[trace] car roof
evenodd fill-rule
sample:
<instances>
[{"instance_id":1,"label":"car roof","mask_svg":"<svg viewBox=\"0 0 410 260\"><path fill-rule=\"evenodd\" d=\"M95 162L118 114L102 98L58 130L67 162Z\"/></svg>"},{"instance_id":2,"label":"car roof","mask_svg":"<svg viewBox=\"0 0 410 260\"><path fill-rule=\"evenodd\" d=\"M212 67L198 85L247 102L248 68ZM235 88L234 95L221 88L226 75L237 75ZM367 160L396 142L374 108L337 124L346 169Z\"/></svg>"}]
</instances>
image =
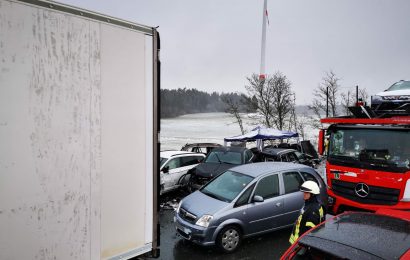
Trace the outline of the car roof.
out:
<instances>
[{"instance_id":1,"label":"car roof","mask_svg":"<svg viewBox=\"0 0 410 260\"><path fill-rule=\"evenodd\" d=\"M299 243L308 246L313 247L332 254L349 258L374 258L379 257L385 259L397 259L409 250L410 246L410 222L407 220L385 215L366 212L347 212L326 221L325 223L308 233L300 239Z\"/></svg>"},{"instance_id":2,"label":"car roof","mask_svg":"<svg viewBox=\"0 0 410 260\"><path fill-rule=\"evenodd\" d=\"M230 170L233 171L245 174L253 177L257 177L268 173L277 172L288 170L292 170L307 169L308 171L312 171L313 169L311 167L300 164L291 163L283 162L260 162L256 163L246 164L231 168Z\"/></svg>"},{"instance_id":3,"label":"car roof","mask_svg":"<svg viewBox=\"0 0 410 260\"><path fill-rule=\"evenodd\" d=\"M292 152L296 152L296 150L295 149L283 148L267 148L261 151L263 152L260 153L271 155L278 155L284 153Z\"/></svg>"},{"instance_id":4,"label":"car roof","mask_svg":"<svg viewBox=\"0 0 410 260\"><path fill-rule=\"evenodd\" d=\"M219 147L223 145L216 143L188 143L186 144L180 149L183 150L194 147L204 147L202 148L211 147Z\"/></svg>"},{"instance_id":5,"label":"car roof","mask_svg":"<svg viewBox=\"0 0 410 260\"><path fill-rule=\"evenodd\" d=\"M160 153L160 157L165 158L169 158L174 156L183 155L188 155L188 154L201 156L204 157L205 157L205 155L201 153L197 153L185 151L173 150L170 150L166 151L161 151Z\"/></svg>"},{"instance_id":6,"label":"car roof","mask_svg":"<svg viewBox=\"0 0 410 260\"><path fill-rule=\"evenodd\" d=\"M217 147L212 150L212 152L216 151L231 152L242 152L246 150L250 150L244 147L228 146L219 146L221 147Z\"/></svg>"}]
</instances>

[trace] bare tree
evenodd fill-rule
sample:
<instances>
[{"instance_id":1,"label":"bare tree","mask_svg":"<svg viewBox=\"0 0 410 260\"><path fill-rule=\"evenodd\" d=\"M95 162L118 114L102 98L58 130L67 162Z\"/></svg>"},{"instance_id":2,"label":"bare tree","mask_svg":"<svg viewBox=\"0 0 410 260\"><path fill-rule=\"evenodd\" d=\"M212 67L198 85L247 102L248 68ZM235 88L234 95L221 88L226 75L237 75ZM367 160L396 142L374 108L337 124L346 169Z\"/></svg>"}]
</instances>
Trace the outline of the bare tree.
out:
<instances>
[{"instance_id":1,"label":"bare tree","mask_svg":"<svg viewBox=\"0 0 410 260\"><path fill-rule=\"evenodd\" d=\"M244 134L243 122L240 113L240 108L242 104L238 101L234 101L230 96L222 96L222 101L225 103L227 107L226 112L230 114L234 117L240 128L242 134Z\"/></svg>"},{"instance_id":2,"label":"bare tree","mask_svg":"<svg viewBox=\"0 0 410 260\"><path fill-rule=\"evenodd\" d=\"M305 112L302 116L297 118L295 126L297 126L296 127L295 131L300 134L299 135L302 139L306 139L306 129L309 124L309 118Z\"/></svg>"},{"instance_id":3,"label":"bare tree","mask_svg":"<svg viewBox=\"0 0 410 260\"><path fill-rule=\"evenodd\" d=\"M315 97L312 102L312 104L308 106L311 111L315 114L317 120L321 118L326 112L326 105L328 100L330 112L330 116L337 116L337 104L338 106L337 96L340 89L339 81L340 79L336 77L336 74L331 70L325 73L327 74L322 78L322 82L318 86L313 92ZM317 124L320 125L320 123Z\"/></svg>"},{"instance_id":4,"label":"bare tree","mask_svg":"<svg viewBox=\"0 0 410 260\"><path fill-rule=\"evenodd\" d=\"M284 128L286 119L289 115L294 104L292 99L294 94L291 90L291 83L281 72L277 72L272 75L267 75L265 79L260 80L257 74L253 74L252 76L247 78L248 83L245 87L250 97L249 100L253 100L252 104L256 109L258 116L263 119L258 121L268 127L275 127L281 130Z\"/></svg>"},{"instance_id":5,"label":"bare tree","mask_svg":"<svg viewBox=\"0 0 410 260\"><path fill-rule=\"evenodd\" d=\"M342 93L341 96L341 101L342 111L343 111L345 115L351 115L351 113L349 109L349 107L354 106L356 101L355 96L355 95L352 90L348 90L346 93ZM359 89L358 92L358 98L365 102L369 99L369 94L368 94L366 89Z\"/></svg>"},{"instance_id":6,"label":"bare tree","mask_svg":"<svg viewBox=\"0 0 410 260\"><path fill-rule=\"evenodd\" d=\"M341 96L342 101L341 102L342 110L343 110L345 115L349 115L351 114L349 108L349 107L354 105L355 100L354 99L354 95L351 90L349 90L345 93L342 93Z\"/></svg>"},{"instance_id":7,"label":"bare tree","mask_svg":"<svg viewBox=\"0 0 410 260\"><path fill-rule=\"evenodd\" d=\"M366 89L364 87L363 89L359 89L359 91L358 95L360 99L366 103L369 101L369 95Z\"/></svg>"}]
</instances>

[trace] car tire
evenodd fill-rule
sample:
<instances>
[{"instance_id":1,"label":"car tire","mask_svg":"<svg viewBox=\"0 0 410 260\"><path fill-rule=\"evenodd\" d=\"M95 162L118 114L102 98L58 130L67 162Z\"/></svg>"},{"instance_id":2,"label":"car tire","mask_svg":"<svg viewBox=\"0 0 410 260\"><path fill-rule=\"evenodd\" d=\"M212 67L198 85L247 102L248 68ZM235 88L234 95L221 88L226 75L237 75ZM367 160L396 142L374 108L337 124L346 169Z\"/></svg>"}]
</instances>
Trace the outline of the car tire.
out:
<instances>
[{"instance_id":1,"label":"car tire","mask_svg":"<svg viewBox=\"0 0 410 260\"><path fill-rule=\"evenodd\" d=\"M196 180L196 178L194 174L190 174L190 177L188 183L186 187L186 190L189 192L187 193L192 193L196 190L195 186Z\"/></svg>"},{"instance_id":2,"label":"car tire","mask_svg":"<svg viewBox=\"0 0 410 260\"><path fill-rule=\"evenodd\" d=\"M241 230L236 226L232 225L231 225L222 229L219 233L217 237L217 244L220 250L226 253L231 253L235 251L239 246L241 244L242 238Z\"/></svg>"},{"instance_id":3,"label":"car tire","mask_svg":"<svg viewBox=\"0 0 410 260\"><path fill-rule=\"evenodd\" d=\"M180 177L179 181L178 179L178 184L181 188L185 188L189 185L189 181L191 177L191 174L188 173Z\"/></svg>"}]
</instances>

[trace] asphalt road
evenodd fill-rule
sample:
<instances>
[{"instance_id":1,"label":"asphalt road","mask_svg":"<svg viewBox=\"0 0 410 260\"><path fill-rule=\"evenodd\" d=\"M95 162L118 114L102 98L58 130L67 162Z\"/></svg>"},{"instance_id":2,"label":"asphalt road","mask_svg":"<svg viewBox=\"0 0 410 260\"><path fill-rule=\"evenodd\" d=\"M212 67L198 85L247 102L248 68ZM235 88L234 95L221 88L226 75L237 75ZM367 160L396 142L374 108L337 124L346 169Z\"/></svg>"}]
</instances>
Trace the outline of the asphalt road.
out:
<instances>
[{"instance_id":1,"label":"asphalt road","mask_svg":"<svg viewBox=\"0 0 410 260\"><path fill-rule=\"evenodd\" d=\"M160 223L160 255L159 259L170 260L174 259L181 260L193 259L198 260L205 259L244 260L259 259L257 260L270 259L279 259L282 254L286 251L289 246L288 240L291 232L289 228L263 235L246 239L242 243L239 249L233 253L229 254L222 253L215 247L202 247L185 240L176 234L173 219L174 211L172 206L176 206L180 199L185 194L177 193L171 193L161 198Z\"/></svg>"}]
</instances>

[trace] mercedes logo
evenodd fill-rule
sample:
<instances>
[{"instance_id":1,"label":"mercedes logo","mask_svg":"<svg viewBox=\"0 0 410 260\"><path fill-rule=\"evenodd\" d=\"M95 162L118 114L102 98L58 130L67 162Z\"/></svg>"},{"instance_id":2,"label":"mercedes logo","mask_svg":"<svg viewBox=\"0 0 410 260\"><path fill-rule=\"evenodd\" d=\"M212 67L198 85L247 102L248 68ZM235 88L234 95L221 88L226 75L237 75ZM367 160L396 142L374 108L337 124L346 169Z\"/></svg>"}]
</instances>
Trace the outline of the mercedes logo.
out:
<instances>
[{"instance_id":1,"label":"mercedes logo","mask_svg":"<svg viewBox=\"0 0 410 260\"><path fill-rule=\"evenodd\" d=\"M355 192L357 196L364 198L368 196L369 192L370 191L369 186L364 183L358 183L355 188Z\"/></svg>"}]
</instances>

